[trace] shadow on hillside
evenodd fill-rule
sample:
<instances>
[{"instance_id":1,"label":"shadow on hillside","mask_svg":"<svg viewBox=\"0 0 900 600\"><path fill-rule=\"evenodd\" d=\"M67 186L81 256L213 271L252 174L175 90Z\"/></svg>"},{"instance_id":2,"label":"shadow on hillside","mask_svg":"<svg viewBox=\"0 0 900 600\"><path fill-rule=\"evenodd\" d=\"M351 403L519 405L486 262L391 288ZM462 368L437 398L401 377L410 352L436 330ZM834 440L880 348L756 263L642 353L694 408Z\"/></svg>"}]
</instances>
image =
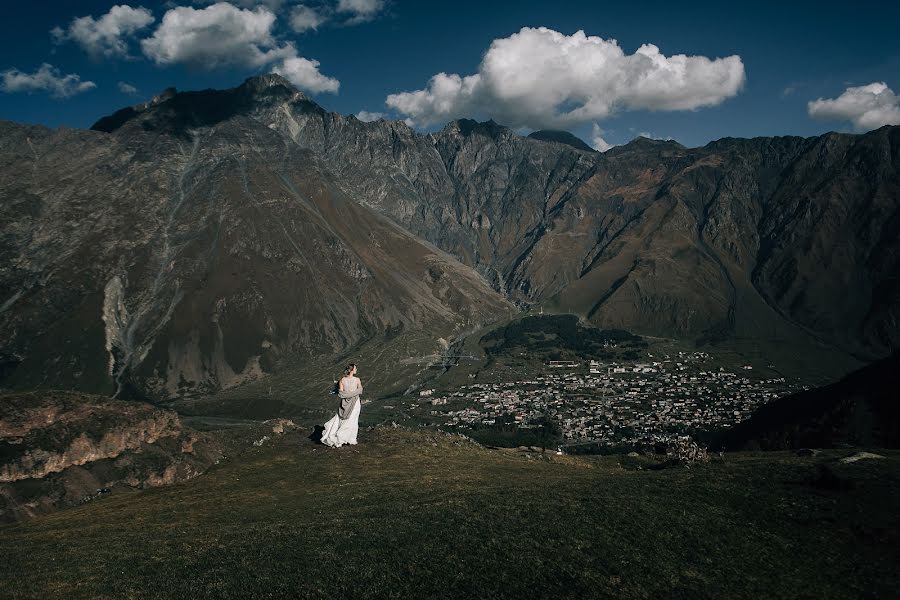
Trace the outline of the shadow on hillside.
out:
<instances>
[{"instance_id":1,"label":"shadow on hillside","mask_svg":"<svg viewBox=\"0 0 900 600\"><path fill-rule=\"evenodd\" d=\"M324 430L324 426L320 425L315 425L311 433L308 437L309 440L315 444L322 444L321 440Z\"/></svg>"}]
</instances>

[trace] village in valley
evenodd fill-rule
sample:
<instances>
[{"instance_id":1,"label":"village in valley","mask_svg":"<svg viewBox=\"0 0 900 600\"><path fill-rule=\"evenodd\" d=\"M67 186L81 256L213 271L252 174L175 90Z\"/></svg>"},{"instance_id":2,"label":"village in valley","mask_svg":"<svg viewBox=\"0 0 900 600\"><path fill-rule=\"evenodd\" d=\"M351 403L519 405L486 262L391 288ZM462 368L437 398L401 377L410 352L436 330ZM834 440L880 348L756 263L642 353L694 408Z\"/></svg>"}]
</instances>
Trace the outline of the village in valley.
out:
<instances>
[{"instance_id":1,"label":"village in valley","mask_svg":"<svg viewBox=\"0 0 900 600\"><path fill-rule=\"evenodd\" d=\"M637 361L547 360L532 375L513 380L473 381L448 390L424 389L409 407L434 424L463 431L502 426L528 431L550 421L557 427L561 449L576 451L578 447L591 445L603 449L635 448L671 443L688 435L729 427L747 418L762 404L802 389L798 382L790 382L771 369L755 372L752 365L721 367L714 356L702 351L655 354L648 352Z\"/></svg>"}]
</instances>

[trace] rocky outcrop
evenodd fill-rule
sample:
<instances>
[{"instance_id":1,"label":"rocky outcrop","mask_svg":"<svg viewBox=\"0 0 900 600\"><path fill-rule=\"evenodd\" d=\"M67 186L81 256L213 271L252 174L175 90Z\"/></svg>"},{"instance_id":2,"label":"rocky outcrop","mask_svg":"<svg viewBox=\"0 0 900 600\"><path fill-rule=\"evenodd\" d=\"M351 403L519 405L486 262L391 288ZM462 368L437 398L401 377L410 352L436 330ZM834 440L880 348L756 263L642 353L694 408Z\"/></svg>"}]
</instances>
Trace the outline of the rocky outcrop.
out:
<instances>
[{"instance_id":1,"label":"rocky outcrop","mask_svg":"<svg viewBox=\"0 0 900 600\"><path fill-rule=\"evenodd\" d=\"M15 519L82 502L117 487L132 488L156 487L189 479L199 474L221 457L220 444L208 435L184 427L175 413L142 403L121 401L71 392L49 391L0 395L0 520Z\"/></svg>"},{"instance_id":2,"label":"rocky outcrop","mask_svg":"<svg viewBox=\"0 0 900 600\"><path fill-rule=\"evenodd\" d=\"M181 433L176 414L169 412L156 411L135 422L127 422L120 427L114 427L95 438L83 432L53 450L32 445L40 442L38 436L55 438L54 443L66 435L58 429L83 426L80 422L71 423L57 422L48 427L42 427L40 433L33 429L21 438L7 437L6 443L12 445L21 444L24 451L16 458L0 466L0 483L20 480L41 478L52 473L60 472L74 465L81 465L99 460L115 458L125 452L138 449L144 444L153 444L162 437L178 437ZM118 418L130 416L117 414ZM187 447L192 447L192 443L188 442ZM91 418L99 418L95 413Z\"/></svg>"}]
</instances>

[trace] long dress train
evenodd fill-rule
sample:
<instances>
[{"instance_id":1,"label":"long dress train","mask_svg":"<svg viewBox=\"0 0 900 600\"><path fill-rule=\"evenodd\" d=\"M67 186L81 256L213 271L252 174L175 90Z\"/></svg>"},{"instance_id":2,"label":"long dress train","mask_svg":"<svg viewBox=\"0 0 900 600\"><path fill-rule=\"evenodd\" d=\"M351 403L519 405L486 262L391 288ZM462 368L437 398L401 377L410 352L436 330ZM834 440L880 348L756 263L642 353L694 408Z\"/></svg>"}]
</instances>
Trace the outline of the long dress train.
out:
<instances>
[{"instance_id":1,"label":"long dress train","mask_svg":"<svg viewBox=\"0 0 900 600\"><path fill-rule=\"evenodd\" d=\"M346 419L341 419L338 412L325 424L321 439L323 444L333 447L339 447L345 444L353 445L357 445L358 426L358 422L361 406L361 399L357 398L353 407L350 413Z\"/></svg>"}]
</instances>

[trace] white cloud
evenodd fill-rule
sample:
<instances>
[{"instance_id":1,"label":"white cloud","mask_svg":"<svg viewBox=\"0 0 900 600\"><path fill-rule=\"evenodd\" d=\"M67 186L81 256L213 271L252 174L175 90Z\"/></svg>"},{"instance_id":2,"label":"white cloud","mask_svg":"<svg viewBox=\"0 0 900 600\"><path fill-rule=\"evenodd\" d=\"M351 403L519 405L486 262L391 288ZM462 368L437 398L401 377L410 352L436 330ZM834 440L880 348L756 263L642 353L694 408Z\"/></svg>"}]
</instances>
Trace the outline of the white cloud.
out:
<instances>
[{"instance_id":1,"label":"white cloud","mask_svg":"<svg viewBox=\"0 0 900 600\"><path fill-rule=\"evenodd\" d=\"M136 94L138 89L134 86L125 82L119 81L117 85L120 92L131 95Z\"/></svg>"},{"instance_id":2,"label":"white cloud","mask_svg":"<svg viewBox=\"0 0 900 600\"><path fill-rule=\"evenodd\" d=\"M50 31L56 43L71 41L82 47L92 59L111 58L124 58L128 56L127 38L139 30L149 25L155 20L150 11L142 7L135 8L125 5L115 5L105 14L98 19L89 16L74 18L66 30L56 27Z\"/></svg>"},{"instance_id":3,"label":"white cloud","mask_svg":"<svg viewBox=\"0 0 900 600\"><path fill-rule=\"evenodd\" d=\"M416 121L426 125L465 116L472 116L480 110L482 101L480 97L481 75L474 75L463 78L456 74L448 74L441 72L431 78L428 89L389 95L386 99L386 104L404 114L411 115ZM529 125L503 122L511 126ZM542 128L536 125L531 128L537 129Z\"/></svg>"},{"instance_id":4,"label":"white cloud","mask_svg":"<svg viewBox=\"0 0 900 600\"><path fill-rule=\"evenodd\" d=\"M144 54L158 64L165 65L180 63L209 69L227 66L246 67L258 67L278 60L296 56L296 50L291 43L279 44L272 35L272 29L276 19L275 14L265 7L258 7L254 10L240 9L226 2L220 2L205 8L177 7L166 12L160 24L151 37L144 39L141 43Z\"/></svg>"},{"instance_id":5,"label":"white cloud","mask_svg":"<svg viewBox=\"0 0 900 600\"><path fill-rule=\"evenodd\" d=\"M340 83L337 79L323 75L319 71L319 61L298 57L292 57L285 59L273 68L272 72L277 73L285 77L299 88L312 92L325 92L338 93Z\"/></svg>"},{"instance_id":6,"label":"white cloud","mask_svg":"<svg viewBox=\"0 0 900 600\"><path fill-rule=\"evenodd\" d=\"M863 86L849 87L839 96L833 99L818 99L807 104L809 116L817 119L849 121L859 130L871 130L886 125L900 125L900 97L896 94L882 81Z\"/></svg>"},{"instance_id":7,"label":"white cloud","mask_svg":"<svg viewBox=\"0 0 900 600\"><path fill-rule=\"evenodd\" d=\"M273 12L278 12L283 6L286 0L229 0L230 3L236 6L244 8L255 8L258 6L265 6ZM202 4L206 5L215 3L220 0L194 0L193 4ZM176 5L175 1L170 4Z\"/></svg>"},{"instance_id":8,"label":"white cloud","mask_svg":"<svg viewBox=\"0 0 900 600\"><path fill-rule=\"evenodd\" d=\"M271 71L283 75L299 88L312 92L337 92L340 84L337 79L323 75L319 70L320 63L315 60L299 57L293 43L278 41L273 33L276 17L272 11L262 5L252 9L240 9L226 2L219 2L205 8L177 7L166 12L160 24L152 36L142 41L143 52L158 64L165 65L178 63L210 69L228 66L241 67L257 67L272 65Z\"/></svg>"},{"instance_id":9,"label":"white cloud","mask_svg":"<svg viewBox=\"0 0 900 600\"><path fill-rule=\"evenodd\" d=\"M591 146L600 152L605 152L615 146L615 144L609 144L603 137L604 131L596 122L592 124L591 141Z\"/></svg>"},{"instance_id":10,"label":"white cloud","mask_svg":"<svg viewBox=\"0 0 900 600\"><path fill-rule=\"evenodd\" d=\"M343 19L343 25L355 25L368 22L377 18L386 5L386 0L337 0L336 2L326 3L319 3L314 6L303 4L298 4L292 8L289 20L290 27L297 33L302 33L311 29L316 30L325 23L338 18Z\"/></svg>"},{"instance_id":11,"label":"white cloud","mask_svg":"<svg viewBox=\"0 0 900 600\"><path fill-rule=\"evenodd\" d=\"M351 14L346 24L357 24L373 20L385 6L385 0L338 0L336 11Z\"/></svg>"},{"instance_id":12,"label":"white cloud","mask_svg":"<svg viewBox=\"0 0 900 600\"><path fill-rule=\"evenodd\" d=\"M477 73L468 76L440 73L432 77L426 89L388 95L386 104L425 125L477 114L486 114L511 127L566 128L601 119L621 110L688 110L717 105L738 93L746 80L740 56L712 59L702 56L674 55L666 58L653 44L644 44L634 54L626 55L616 41L585 35L583 31L567 36L551 29L525 27L511 37L494 40L484 57Z\"/></svg>"},{"instance_id":13,"label":"white cloud","mask_svg":"<svg viewBox=\"0 0 900 600\"><path fill-rule=\"evenodd\" d=\"M311 29L316 30L321 25L327 21L327 16L314 8L300 4L293 8L290 15L289 22L291 29L299 34Z\"/></svg>"},{"instance_id":14,"label":"white cloud","mask_svg":"<svg viewBox=\"0 0 900 600\"><path fill-rule=\"evenodd\" d=\"M368 122L376 121L385 117L385 114L381 112L371 112L363 110L358 112L355 116L361 121Z\"/></svg>"},{"instance_id":15,"label":"white cloud","mask_svg":"<svg viewBox=\"0 0 900 600\"><path fill-rule=\"evenodd\" d=\"M53 97L60 98L66 98L95 88L96 84L90 81L82 81L79 75L75 74L61 75L59 69L47 63L43 63L34 73L30 74L22 72L15 68L9 69L0 73L0 90L7 93L46 91Z\"/></svg>"}]
</instances>

